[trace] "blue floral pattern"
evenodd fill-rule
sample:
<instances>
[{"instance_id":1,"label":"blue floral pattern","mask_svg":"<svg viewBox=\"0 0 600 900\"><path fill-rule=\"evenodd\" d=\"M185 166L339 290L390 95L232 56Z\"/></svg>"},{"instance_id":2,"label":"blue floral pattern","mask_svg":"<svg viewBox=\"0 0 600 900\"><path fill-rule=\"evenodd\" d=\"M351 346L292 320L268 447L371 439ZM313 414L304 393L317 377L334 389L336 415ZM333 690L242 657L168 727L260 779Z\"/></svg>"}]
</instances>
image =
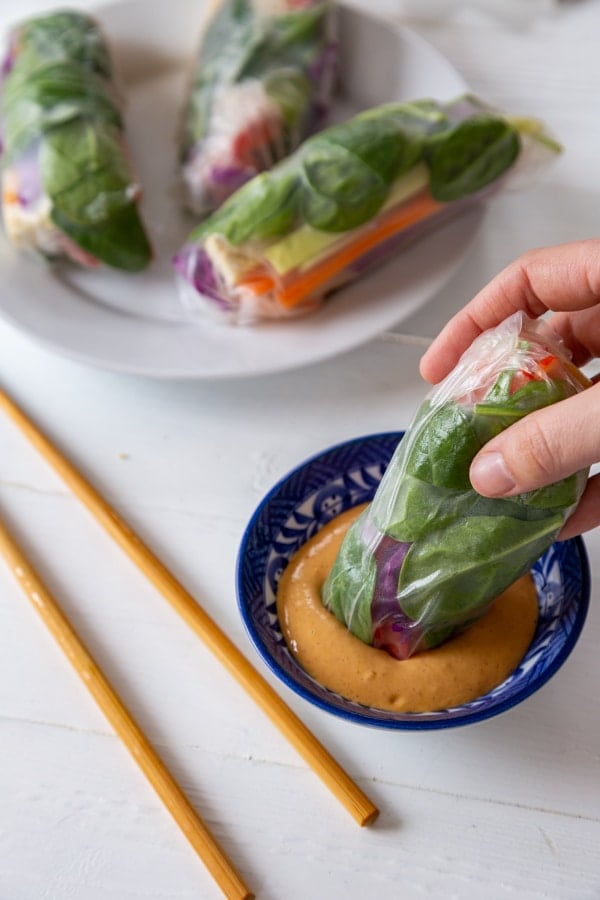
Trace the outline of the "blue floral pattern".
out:
<instances>
[{"instance_id":1,"label":"blue floral pattern","mask_svg":"<svg viewBox=\"0 0 600 900\"><path fill-rule=\"evenodd\" d=\"M321 708L350 720L379 727L401 729L440 728L465 724L493 716L517 704L537 690L555 673L573 649L586 617L590 591L588 562L581 538L554 544L534 566L532 573L539 600L539 621L532 644L518 668L497 688L472 702L459 707L430 713L399 713L374 709L347 700L319 684L300 667L288 649L281 633L276 610L276 595L279 578L295 552L325 524L345 510L371 500L393 453L404 433L388 433L356 439L334 447L309 460L278 483L261 503L250 522L243 538L238 559L238 601L243 619L256 648L271 669L292 689Z\"/></svg>"}]
</instances>

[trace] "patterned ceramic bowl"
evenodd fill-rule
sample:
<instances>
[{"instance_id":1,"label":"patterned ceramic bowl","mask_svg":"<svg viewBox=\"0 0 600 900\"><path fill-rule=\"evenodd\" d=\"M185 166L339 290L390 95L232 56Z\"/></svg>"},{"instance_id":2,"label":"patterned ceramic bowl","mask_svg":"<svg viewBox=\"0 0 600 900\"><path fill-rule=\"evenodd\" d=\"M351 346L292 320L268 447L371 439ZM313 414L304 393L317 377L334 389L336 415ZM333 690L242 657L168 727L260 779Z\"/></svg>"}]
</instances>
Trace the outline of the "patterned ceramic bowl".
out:
<instances>
[{"instance_id":1,"label":"patterned ceramic bowl","mask_svg":"<svg viewBox=\"0 0 600 900\"><path fill-rule=\"evenodd\" d=\"M539 623L531 646L516 671L494 690L465 705L430 713L401 713L377 710L348 700L322 686L302 669L288 650L281 633L276 612L276 593L279 577L294 553L327 522L344 510L372 499L387 465L403 433L387 433L355 439L327 450L305 462L281 480L262 501L248 525L241 544L237 569L238 602L245 625L257 650L274 673L290 688L316 706L353 722L387 729L432 729L469 724L497 715L524 700L548 681L568 657L580 634L587 612L590 592L589 569L585 546L580 538L554 544L535 565L532 572L539 599Z\"/></svg>"}]
</instances>

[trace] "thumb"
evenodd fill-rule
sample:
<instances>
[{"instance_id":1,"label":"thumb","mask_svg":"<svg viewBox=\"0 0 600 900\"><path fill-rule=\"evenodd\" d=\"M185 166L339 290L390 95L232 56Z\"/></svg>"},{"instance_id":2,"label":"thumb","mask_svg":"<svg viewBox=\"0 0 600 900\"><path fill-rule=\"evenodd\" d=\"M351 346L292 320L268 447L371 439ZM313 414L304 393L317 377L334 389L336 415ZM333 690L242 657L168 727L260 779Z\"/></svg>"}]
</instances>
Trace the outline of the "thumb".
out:
<instances>
[{"instance_id":1,"label":"thumb","mask_svg":"<svg viewBox=\"0 0 600 900\"><path fill-rule=\"evenodd\" d=\"M600 460L600 384L596 384L575 396L530 414L487 443L474 459L470 469L470 481L477 492L490 497L510 496L548 485L587 467Z\"/></svg>"}]
</instances>

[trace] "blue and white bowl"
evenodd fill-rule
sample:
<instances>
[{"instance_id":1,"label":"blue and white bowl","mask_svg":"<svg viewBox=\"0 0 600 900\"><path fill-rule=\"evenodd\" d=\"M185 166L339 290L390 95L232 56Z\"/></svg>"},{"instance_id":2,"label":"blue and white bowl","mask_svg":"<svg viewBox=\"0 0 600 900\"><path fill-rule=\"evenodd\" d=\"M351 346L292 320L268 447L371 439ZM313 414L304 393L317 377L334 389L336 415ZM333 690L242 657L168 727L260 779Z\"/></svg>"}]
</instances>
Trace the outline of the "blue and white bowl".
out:
<instances>
[{"instance_id":1,"label":"blue and white bowl","mask_svg":"<svg viewBox=\"0 0 600 900\"><path fill-rule=\"evenodd\" d=\"M371 500L403 432L364 436L335 446L307 460L277 483L258 506L243 536L237 564L238 603L244 623L257 650L272 671L291 689L318 707L353 722L388 729L434 729L469 724L494 716L514 706L535 692L552 677L568 657L580 634L588 608L590 592L589 566L583 541L579 538L553 544L535 565L532 572L539 599L539 621L532 644L518 668L494 690L464 705L430 713L403 713L379 710L350 701L324 687L301 668L286 646L279 625L276 608L276 594L279 578L294 553L325 524L344 510Z\"/></svg>"}]
</instances>

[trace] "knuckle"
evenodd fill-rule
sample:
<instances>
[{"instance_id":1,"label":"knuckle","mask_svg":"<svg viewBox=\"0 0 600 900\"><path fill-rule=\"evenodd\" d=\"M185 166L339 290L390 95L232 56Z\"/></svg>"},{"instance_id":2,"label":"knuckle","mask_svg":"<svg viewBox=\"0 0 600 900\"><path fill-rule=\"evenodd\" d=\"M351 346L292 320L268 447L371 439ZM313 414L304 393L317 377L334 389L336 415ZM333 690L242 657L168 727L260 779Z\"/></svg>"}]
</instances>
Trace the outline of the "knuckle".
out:
<instances>
[{"instance_id":1,"label":"knuckle","mask_svg":"<svg viewBox=\"0 0 600 900\"><path fill-rule=\"evenodd\" d=\"M521 461L525 463L524 467L527 471L527 477L533 479L540 484L548 483L556 478L556 472L560 462L558 449L550 438L549 433L536 415L526 418L524 424L524 440L520 449Z\"/></svg>"},{"instance_id":2,"label":"knuckle","mask_svg":"<svg viewBox=\"0 0 600 900\"><path fill-rule=\"evenodd\" d=\"M515 262L518 268L527 270L530 266L537 258L539 254L538 250L534 248L530 248L522 253L518 256Z\"/></svg>"}]
</instances>

